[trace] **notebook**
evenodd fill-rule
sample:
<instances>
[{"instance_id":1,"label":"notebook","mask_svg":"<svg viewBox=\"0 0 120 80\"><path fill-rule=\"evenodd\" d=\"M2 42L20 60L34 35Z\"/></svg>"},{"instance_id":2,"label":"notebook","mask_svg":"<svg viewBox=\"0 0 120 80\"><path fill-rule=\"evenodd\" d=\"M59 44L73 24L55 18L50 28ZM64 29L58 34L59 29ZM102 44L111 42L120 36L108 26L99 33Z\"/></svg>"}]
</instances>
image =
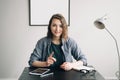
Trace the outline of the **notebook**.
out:
<instances>
[{"instance_id":1,"label":"notebook","mask_svg":"<svg viewBox=\"0 0 120 80\"><path fill-rule=\"evenodd\" d=\"M50 71L50 69L46 68L38 68L34 70L29 72L29 74L36 75L42 75Z\"/></svg>"}]
</instances>

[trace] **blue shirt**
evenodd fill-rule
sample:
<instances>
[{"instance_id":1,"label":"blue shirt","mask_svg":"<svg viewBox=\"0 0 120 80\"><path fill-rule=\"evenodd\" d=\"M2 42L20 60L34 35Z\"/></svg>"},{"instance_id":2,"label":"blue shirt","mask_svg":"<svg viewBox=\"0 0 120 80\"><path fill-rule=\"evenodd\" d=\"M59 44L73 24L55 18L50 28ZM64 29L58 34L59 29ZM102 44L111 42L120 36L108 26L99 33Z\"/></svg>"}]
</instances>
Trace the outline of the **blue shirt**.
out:
<instances>
[{"instance_id":1,"label":"blue shirt","mask_svg":"<svg viewBox=\"0 0 120 80\"><path fill-rule=\"evenodd\" d=\"M73 62L73 58L78 61L79 60L83 61L83 65L87 65L87 60L85 56L82 52L81 49L80 49L75 41L76 40L71 39L73 38L68 37L67 40L62 39L62 43L61 48L63 52L63 54L65 58L65 62ZM34 50L33 51L33 52L30 57L29 64L31 66L33 65L31 64L35 61L46 61L48 56L49 56L51 43L52 43L52 39L47 37L43 37L45 38L42 38L38 41Z\"/></svg>"}]
</instances>

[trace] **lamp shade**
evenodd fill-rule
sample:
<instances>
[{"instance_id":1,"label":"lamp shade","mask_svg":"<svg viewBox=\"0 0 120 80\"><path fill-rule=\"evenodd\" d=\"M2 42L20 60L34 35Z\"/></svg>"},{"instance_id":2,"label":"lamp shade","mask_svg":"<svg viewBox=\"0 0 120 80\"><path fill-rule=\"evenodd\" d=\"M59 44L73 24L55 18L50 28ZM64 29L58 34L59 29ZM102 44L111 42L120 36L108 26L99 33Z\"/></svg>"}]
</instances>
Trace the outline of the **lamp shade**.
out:
<instances>
[{"instance_id":1,"label":"lamp shade","mask_svg":"<svg viewBox=\"0 0 120 80\"><path fill-rule=\"evenodd\" d=\"M107 19L105 18L100 18L94 21L94 25L99 29L104 29L105 28L104 21Z\"/></svg>"}]
</instances>

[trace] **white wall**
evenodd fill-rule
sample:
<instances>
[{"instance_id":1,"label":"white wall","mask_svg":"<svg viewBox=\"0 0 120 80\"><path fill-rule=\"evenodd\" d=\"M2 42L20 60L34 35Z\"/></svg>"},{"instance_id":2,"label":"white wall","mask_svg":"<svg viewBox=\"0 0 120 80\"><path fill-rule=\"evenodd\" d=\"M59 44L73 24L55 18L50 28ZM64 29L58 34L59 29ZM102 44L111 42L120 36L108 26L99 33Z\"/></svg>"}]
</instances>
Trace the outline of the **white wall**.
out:
<instances>
[{"instance_id":1,"label":"white wall","mask_svg":"<svg viewBox=\"0 0 120 80\"><path fill-rule=\"evenodd\" d=\"M109 18L106 25L109 30L113 33L116 38L118 42L119 45L120 43L120 26L119 22L120 16L119 17L120 11L120 1L118 0L71 0L70 8L71 12L70 14L71 22L69 29L69 35L75 39L78 43L82 49L88 59L88 63L92 65L106 78L112 78L116 77L115 73L118 69L118 59L115 45L114 41L108 33L104 30L99 30L95 28L93 24L94 20L100 17L101 17L107 13ZM46 35L47 29L47 27L31 26L29 26L29 11L28 0L0 0L0 79L18 79L24 68L24 67L28 66L28 63L29 57L34 48L35 44L36 44L37 40Z\"/></svg>"}]
</instances>

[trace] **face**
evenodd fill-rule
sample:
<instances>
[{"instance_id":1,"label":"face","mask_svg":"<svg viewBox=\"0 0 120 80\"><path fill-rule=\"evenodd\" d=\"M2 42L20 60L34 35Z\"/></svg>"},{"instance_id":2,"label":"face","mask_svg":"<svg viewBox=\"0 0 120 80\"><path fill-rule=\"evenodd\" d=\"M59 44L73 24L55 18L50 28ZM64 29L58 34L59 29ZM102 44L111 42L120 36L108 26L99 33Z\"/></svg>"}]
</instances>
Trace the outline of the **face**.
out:
<instances>
[{"instance_id":1,"label":"face","mask_svg":"<svg viewBox=\"0 0 120 80\"><path fill-rule=\"evenodd\" d=\"M60 37L62 34L63 29L62 28L62 24L59 19L53 19L50 27L51 28L51 32L52 32L54 38L60 38Z\"/></svg>"}]
</instances>

